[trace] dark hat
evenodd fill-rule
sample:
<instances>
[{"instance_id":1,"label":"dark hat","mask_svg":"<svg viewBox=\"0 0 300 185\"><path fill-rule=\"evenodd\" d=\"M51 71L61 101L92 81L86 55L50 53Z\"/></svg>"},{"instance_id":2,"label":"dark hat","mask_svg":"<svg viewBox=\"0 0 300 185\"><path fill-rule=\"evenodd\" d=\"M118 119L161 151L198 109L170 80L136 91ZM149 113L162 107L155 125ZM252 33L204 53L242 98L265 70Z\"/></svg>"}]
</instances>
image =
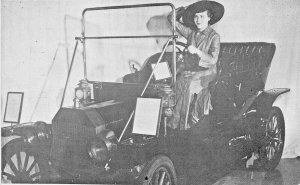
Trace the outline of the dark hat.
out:
<instances>
[{"instance_id":1,"label":"dark hat","mask_svg":"<svg viewBox=\"0 0 300 185\"><path fill-rule=\"evenodd\" d=\"M224 12L224 6L221 4L217 2L213 1L203 0L204 1L199 1L188 6L182 16L183 23L187 26L193 28L195 28L194 17L196 13L202 12L206 10L208 10L211 12L212 16L209 22L210 25L212 25L219 21L223 16Z\"/></svg>"}]
</instances>

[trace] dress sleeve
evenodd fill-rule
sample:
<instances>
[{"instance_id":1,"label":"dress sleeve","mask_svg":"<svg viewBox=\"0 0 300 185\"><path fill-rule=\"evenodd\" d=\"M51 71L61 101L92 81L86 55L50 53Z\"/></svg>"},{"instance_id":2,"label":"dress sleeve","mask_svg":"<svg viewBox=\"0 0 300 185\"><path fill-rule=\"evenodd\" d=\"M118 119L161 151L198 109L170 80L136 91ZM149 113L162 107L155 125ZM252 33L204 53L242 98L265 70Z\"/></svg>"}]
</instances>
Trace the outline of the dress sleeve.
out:
<instances>
[{"instance_id":1,"label":"dress sleeve","mask_svg":"<svg viewBox=\"0 0 300 185\"><path fill-rule=\"evenodd\" d=\"M215 34L212 39L211 45L209 49L208 53L203 52L200 60L199 65L200 66L204 67L209 68L213 66L217 63L220 49L220 36L219 34Z\"/></svg>"},{"instance_id":2,"label":"dress sleeve","mask_svg":"<svg viewBox=\"0 0 300 185\"><path fill-rule=\"evenodd\" d=\"M184 25L180 22L176 20L175 24L176 30L177 32L185 38L187 39L190 34L191 34L192 30L188 27ZM172 13L171 11L167 17L168 20L171 25L172 25L173 21L172 17ZM183 8L181 7L179 8L178 8L174 11L176 11L176 14L178 17L177 13L179 13L180 8Z\"/></svg>"}]
</instances>

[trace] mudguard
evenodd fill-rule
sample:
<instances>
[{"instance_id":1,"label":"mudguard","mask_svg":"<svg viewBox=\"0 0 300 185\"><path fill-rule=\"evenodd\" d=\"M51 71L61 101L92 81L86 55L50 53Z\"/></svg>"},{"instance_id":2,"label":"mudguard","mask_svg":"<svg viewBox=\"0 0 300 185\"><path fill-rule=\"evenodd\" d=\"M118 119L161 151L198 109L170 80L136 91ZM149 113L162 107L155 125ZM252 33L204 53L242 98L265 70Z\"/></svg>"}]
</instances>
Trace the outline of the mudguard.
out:
<instances>
[{"instance_id":1,"label":"mudguard","mask_svg":"<svg viewBox=\"0 0 300 185\"><path fill-rule=\"evenodd\" d=\"M49 125L44 122L38 121L39 122L32 123L22 124L12 127L7 127L1 128L2 140L4 143L0 146L2 147L6 147L4 146L8 144L15 141L15 140L22 141L30 145L34 148L47 155L49 152L51 140L51 125Z\"/></svg>"},{"instance_id":2,"label":"mudguard","mask_svg":"<svg viewBox=\"0 0 300 185\"><path fill-rule=\"evenodd\" d=\"M271 109L274 102L277 98L279 96L290 91L290 89L286 88L274 88L263 92L259 94L251 105L249 109L248 109L249 111L254 110L259 113L263 115L268 115L268 114Z\"/></svg>"},{"instance_id":3,"label":"mudguard","mask_svg":"<svg viewBox=\"0 0 300 185\"><path fill-rule=\"evenodd\" d=\"M1 137L1 148L2 150L4 146L5 146L10 142L19 138L22 138L20 136L12 135L11 136Z\"/></svg>"}]
</instances>

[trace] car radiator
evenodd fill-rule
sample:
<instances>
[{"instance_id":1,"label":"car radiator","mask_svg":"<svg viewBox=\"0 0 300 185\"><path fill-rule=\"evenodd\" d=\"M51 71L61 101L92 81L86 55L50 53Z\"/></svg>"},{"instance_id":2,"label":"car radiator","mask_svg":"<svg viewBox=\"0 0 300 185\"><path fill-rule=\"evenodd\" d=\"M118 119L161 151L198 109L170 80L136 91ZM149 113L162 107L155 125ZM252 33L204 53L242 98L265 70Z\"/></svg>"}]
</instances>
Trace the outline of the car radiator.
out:
<instances>
[{"instance_id":1,"label":"car radiator","mask_svg":"<svg viewBox=\"0 0 300 185\"><path fill-rule=\"evenodd\" d=\"M52 121L52 132L53 138L50 156L52 161L53 161L54 165L74 170L77 169L84 169L89 168L93 166L93 164L89 157L88 152L88 146L89 140L95 136L97 127L89 123L90 121L88 117L84 111L68 109L64 109L59 111Z\"/></svg>"}]
</instances>

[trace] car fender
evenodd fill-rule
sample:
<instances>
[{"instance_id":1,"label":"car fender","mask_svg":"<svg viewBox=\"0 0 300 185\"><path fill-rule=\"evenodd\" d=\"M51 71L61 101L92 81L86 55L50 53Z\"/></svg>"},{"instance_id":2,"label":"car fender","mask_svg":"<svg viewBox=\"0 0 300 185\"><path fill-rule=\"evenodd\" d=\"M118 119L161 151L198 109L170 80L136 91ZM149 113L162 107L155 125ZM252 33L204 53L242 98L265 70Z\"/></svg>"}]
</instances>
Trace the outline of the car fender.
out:
<instances>
[{"instance_id":1,"label":"car fender","mask_svg":"<svg viewBox=\"0 0 300 185\"><path fill-rule=\"evenodd\" d=\"M248 110L248 112L255 110L258 114L259 113L264 116L268 114L271 109L273 104L278 97L279 96L290 91L290 89L286 88L275 88L265 91L261 92L255 99Z\"/></svg>"},{"instance_id":2,"label":"car fender","mask_svg":"<svg viewBox=\"0 0 300 185\"><path fill-rule=\"evenodd\" d=\"M21 136L13 135L6 137L1 137L1 148L2 148L11 141L16 139L21 138Z\"/></svg>"},{"instance_id":3,"label":"car fender","mask_svg":"<svg viewBox=\"0 0 300 185\"><path fill-rule=\"evenodd\" d=\"M51 134L51 125L48 125L44 122L39 121L34 123L24 124L17 125L13 127L9 127L1 128L1 133L2 139L1 148L13 141L15 140L19 140L30 145L38 150L42 152L45 151L46 154L49 148L50 148Z\"/></svg>"}]
</instances>

